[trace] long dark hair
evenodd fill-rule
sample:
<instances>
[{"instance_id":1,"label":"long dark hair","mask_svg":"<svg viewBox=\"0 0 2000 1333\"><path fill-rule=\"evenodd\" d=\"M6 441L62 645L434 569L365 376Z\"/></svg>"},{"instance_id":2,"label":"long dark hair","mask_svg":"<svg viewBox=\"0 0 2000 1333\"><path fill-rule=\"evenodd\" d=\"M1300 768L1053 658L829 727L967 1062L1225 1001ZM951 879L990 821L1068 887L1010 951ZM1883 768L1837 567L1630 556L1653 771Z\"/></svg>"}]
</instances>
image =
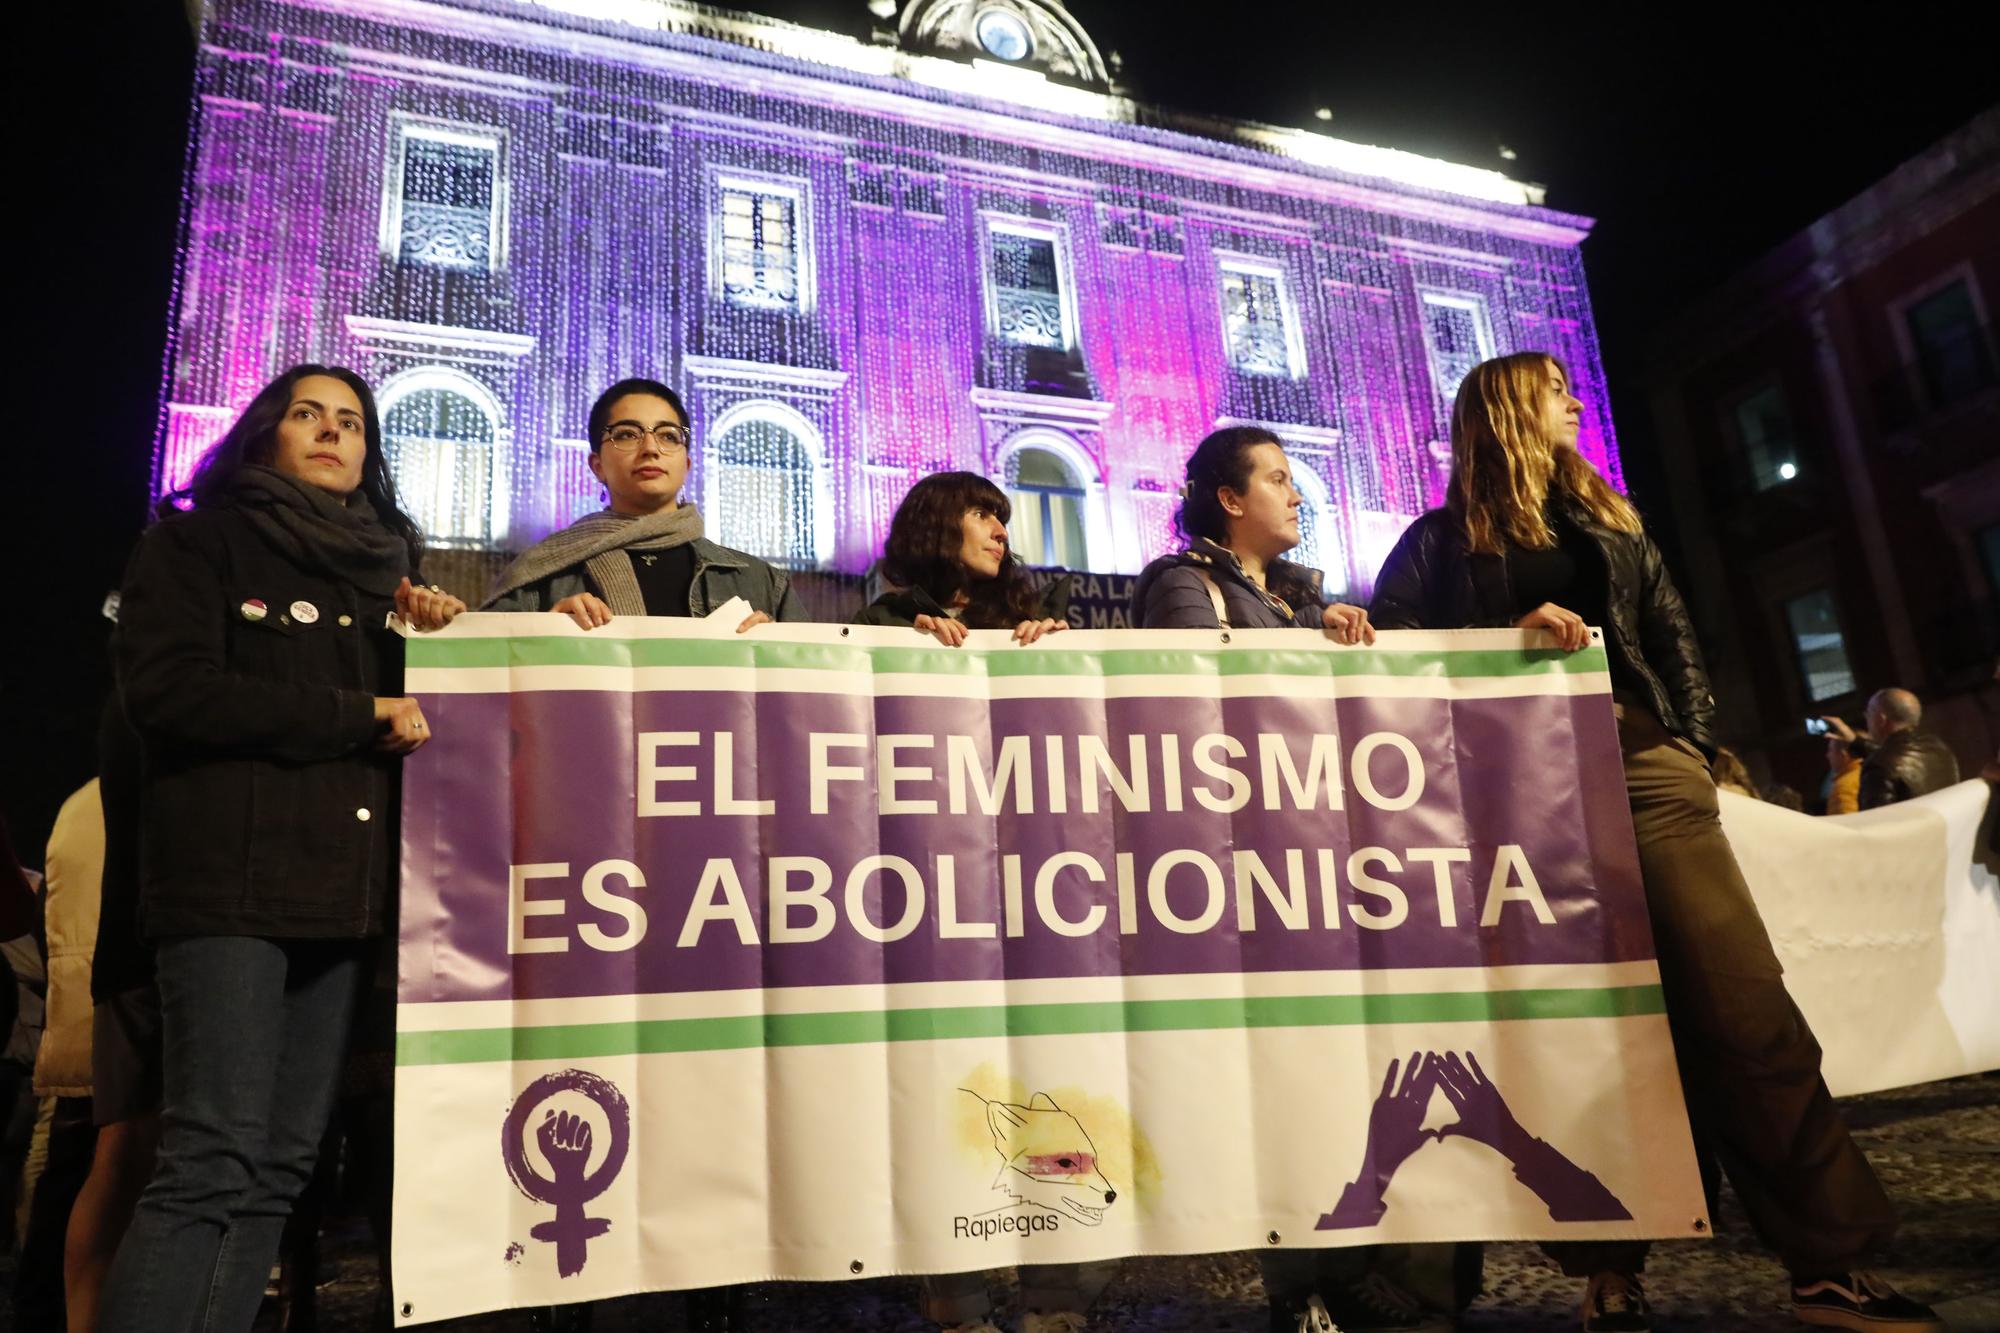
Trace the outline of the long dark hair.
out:
<instances>
[{"instance_id":1,"label":"long dark hair","mask_svg":"<svg viewBox=\"0 0 2000 1333\"><path fill-rule=\"evenodd\" d=\"M1004 524L1011 518L1011 505L1004 493L987 478L963 470L928 475L910 488L893 517L884 552L881 574L889 584L906 589L920 588L947 609L961 591L968 597L960 619L972 628L1009 628L1040 616L1040 592L1009 548L996 578L974 579L959 560L965 512L975 508L988 510Z\"/></svg>"},{"instance_id":2,"label":"long dark hair","mask_svg":"<svg viewBox=\"0 0 2000 1333\"><path fill-rule=\"evenodd\" d=\"M1228 515L1217 494L1224 487L1240 493L1248 489L1253 465L1251 450L1264 443L1283 449L1283 441L1270 431L1253 425L1220 428L1202 439L1186 462L1184 498L1172 521L1187 546L1202 540L1228 547ZM1297 610L1313 602L1315 589L1311 574L1286 560L1273 561L1266 571L1267 590Z\"/></svg>"},{"instance_id":3,"label":"long dark hair","mask_svg":"<svg viewBox=\"0 0 2000 1333\"><path fill-rule=\"evenodd\" d=\"M277 429L292 402L297 383L306 377L325 376L339 380L353 391L362 408L365 442L360 489L383 525L402 539L409 550L411 571L418 569L423 553L422 535L416 524L400 509L383 445L381 423L376 401L367 383L353 370L310 363L291 367L259 390L225 434L203 455L186 485L160 498L155 515L161 519L184 507L201 508L226 503L238 471L246 464L269 464L273 454Z\"/></svg>"}]
</instances>

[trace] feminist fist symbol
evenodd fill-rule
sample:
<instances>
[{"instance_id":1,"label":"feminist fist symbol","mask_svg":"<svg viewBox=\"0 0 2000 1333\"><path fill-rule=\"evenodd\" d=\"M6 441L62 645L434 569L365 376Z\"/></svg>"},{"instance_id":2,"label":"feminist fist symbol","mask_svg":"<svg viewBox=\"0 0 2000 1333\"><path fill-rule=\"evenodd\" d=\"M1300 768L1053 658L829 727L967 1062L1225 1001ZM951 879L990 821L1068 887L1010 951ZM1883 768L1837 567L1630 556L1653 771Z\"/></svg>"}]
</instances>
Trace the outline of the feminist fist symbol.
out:
<instances>
[{"instance_id":1,"label":"feminist fist symbol","mask_svg":"<svg viewBox=\"0 0 2000 1333\"><path fill-rule=\"evenodd\" d=\"M580 1272L586 1261L587 1241L609 1231L610 1219L586 1217L583 1204L605 1192L621 1168L630 1146L630 1111L625 1098L610 1082L585 1071L571 1069L543 1076L529 1085L510 1109L504 1123L501 1148L503 1162L516 1187L530 1199L555 1206L555 1218L531 1226L532 1238L555 1243L558 1274L566 1278ZM571 1090L590 1099L605 1113L610 1140L605 1158L594 1174L587 1171L593 1143L593 1129L581 1115L548 1109L534 1131L535 1139L554 1176L545 1178L526 1157L527 1126L535 1110L557 1093Z\"/></svg>"}]
</instances>

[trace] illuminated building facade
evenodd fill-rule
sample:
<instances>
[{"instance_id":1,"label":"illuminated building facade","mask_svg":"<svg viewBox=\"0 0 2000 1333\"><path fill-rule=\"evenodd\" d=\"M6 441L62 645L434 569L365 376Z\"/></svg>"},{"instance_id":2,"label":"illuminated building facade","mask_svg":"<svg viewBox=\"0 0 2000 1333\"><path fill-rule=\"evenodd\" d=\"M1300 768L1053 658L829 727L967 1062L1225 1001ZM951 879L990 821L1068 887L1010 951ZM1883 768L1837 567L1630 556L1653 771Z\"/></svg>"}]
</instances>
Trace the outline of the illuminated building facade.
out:
<instances>
[{"instance_id":1,"label":"illuminated building facade","mask_svg":"<svg viewBox=\"0 0 2000 1333\"><path fill-rule=\"evenodd\" d=\"M1129 573L1166 548L1186 452L1218 423L1264 423L1286 440L1308 502L1306 554L1336 587L1363 589L1401 526L1441 498L1448 399L1469 364L1492 353L1537 346L1564 355L1587 409L1582 448L1616 481L1620 474L1578 249L1589 223L1539 206L1540 192L1495 173L1287 129L1185 117L1128 100L1085 30L1056 0L913 0L870 42L672 0L211 0L204 16L182 256L156 482L171 487L259 384L307 358L354 365L377 388L403 499L442 550L513 551L603 502L586 464L585 414L596 391L629 373L661 377L683 390L699 437L689 487L716 539L799 568L854 573L868 566L905 488L928 471L962 467L995 477L1015 496L1014 543L1032 563Z\"/></svg>"}]
</instances>

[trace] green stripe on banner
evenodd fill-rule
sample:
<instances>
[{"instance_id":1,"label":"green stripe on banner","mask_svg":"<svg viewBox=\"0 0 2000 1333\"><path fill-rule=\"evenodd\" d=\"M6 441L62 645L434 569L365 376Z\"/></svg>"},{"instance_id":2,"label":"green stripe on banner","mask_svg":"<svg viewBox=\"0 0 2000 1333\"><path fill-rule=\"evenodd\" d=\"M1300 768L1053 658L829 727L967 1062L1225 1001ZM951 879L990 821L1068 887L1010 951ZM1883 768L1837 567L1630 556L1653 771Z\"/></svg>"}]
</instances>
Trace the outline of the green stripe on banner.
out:
<instances>
[{"instance_id":1,"label":"green stripe on banner","mask_svg":"<svg viewBox=\"0 0 2000 1333\"><path fill-rule=\"evenodd\" d=\"M953 1039L1049 1036L1088 1033L1604 1018L1664 1014L1662 987L1650 984L1630 987L1062 1003L777 1014L522 1027L403 1032L398 1035L397 1063L405 1066L570 1059L723 1050Z\"/></svg>"},{"instance_id":2,"label":"green stripe on banner","mask_svg":"<svg viewBox=\"0 0 2000 1333\"><path fill-rule=\"evenodd\" d=\"M954 650L741 642L686 639L623 639L529 636L516 638L410 639L406 648L409 667L428 669L548 667L695 667L805 669L867 674L916 673L964 676L1029 676L1228 675L1509 677L1606 672L1609 663L1603 647L1591 647L1572 654L1553 649L1394 653L1366 650L1204 652L1133 649L1078 651L1043 649L1030 653L969 654Z\"/></svg>"}]
</instances>

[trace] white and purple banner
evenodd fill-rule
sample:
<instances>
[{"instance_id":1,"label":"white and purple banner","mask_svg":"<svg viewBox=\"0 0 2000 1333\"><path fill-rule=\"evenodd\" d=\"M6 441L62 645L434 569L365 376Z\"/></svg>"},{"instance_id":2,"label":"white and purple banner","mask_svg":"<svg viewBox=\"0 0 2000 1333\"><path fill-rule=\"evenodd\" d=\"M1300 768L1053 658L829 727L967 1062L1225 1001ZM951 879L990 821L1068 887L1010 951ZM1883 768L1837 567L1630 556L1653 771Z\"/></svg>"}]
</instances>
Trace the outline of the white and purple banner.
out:
<instances>
[{"instance_id":1,"label":"white and purple banner","mask_svg":"<svg viewBox=\"0 0 2000 1333\"><path fill-rule=\"evenodd\" d=\"M408 690L421 698L436 738L405 765L394 1284L403 1321L718 1283L952 1271L1131 1255L1476 1238L1690 1237L1707 1233L1633 846L1603 650L1558 654L1513 631L1392 634L1350 649L1295 631L1064 633L1027 648L988 632L953 650L908 630L770 625L737 636L729 613L704 621L626 618L587 634L556 615L473 615L408 643Z\"/></svg>"}]
</instances>

